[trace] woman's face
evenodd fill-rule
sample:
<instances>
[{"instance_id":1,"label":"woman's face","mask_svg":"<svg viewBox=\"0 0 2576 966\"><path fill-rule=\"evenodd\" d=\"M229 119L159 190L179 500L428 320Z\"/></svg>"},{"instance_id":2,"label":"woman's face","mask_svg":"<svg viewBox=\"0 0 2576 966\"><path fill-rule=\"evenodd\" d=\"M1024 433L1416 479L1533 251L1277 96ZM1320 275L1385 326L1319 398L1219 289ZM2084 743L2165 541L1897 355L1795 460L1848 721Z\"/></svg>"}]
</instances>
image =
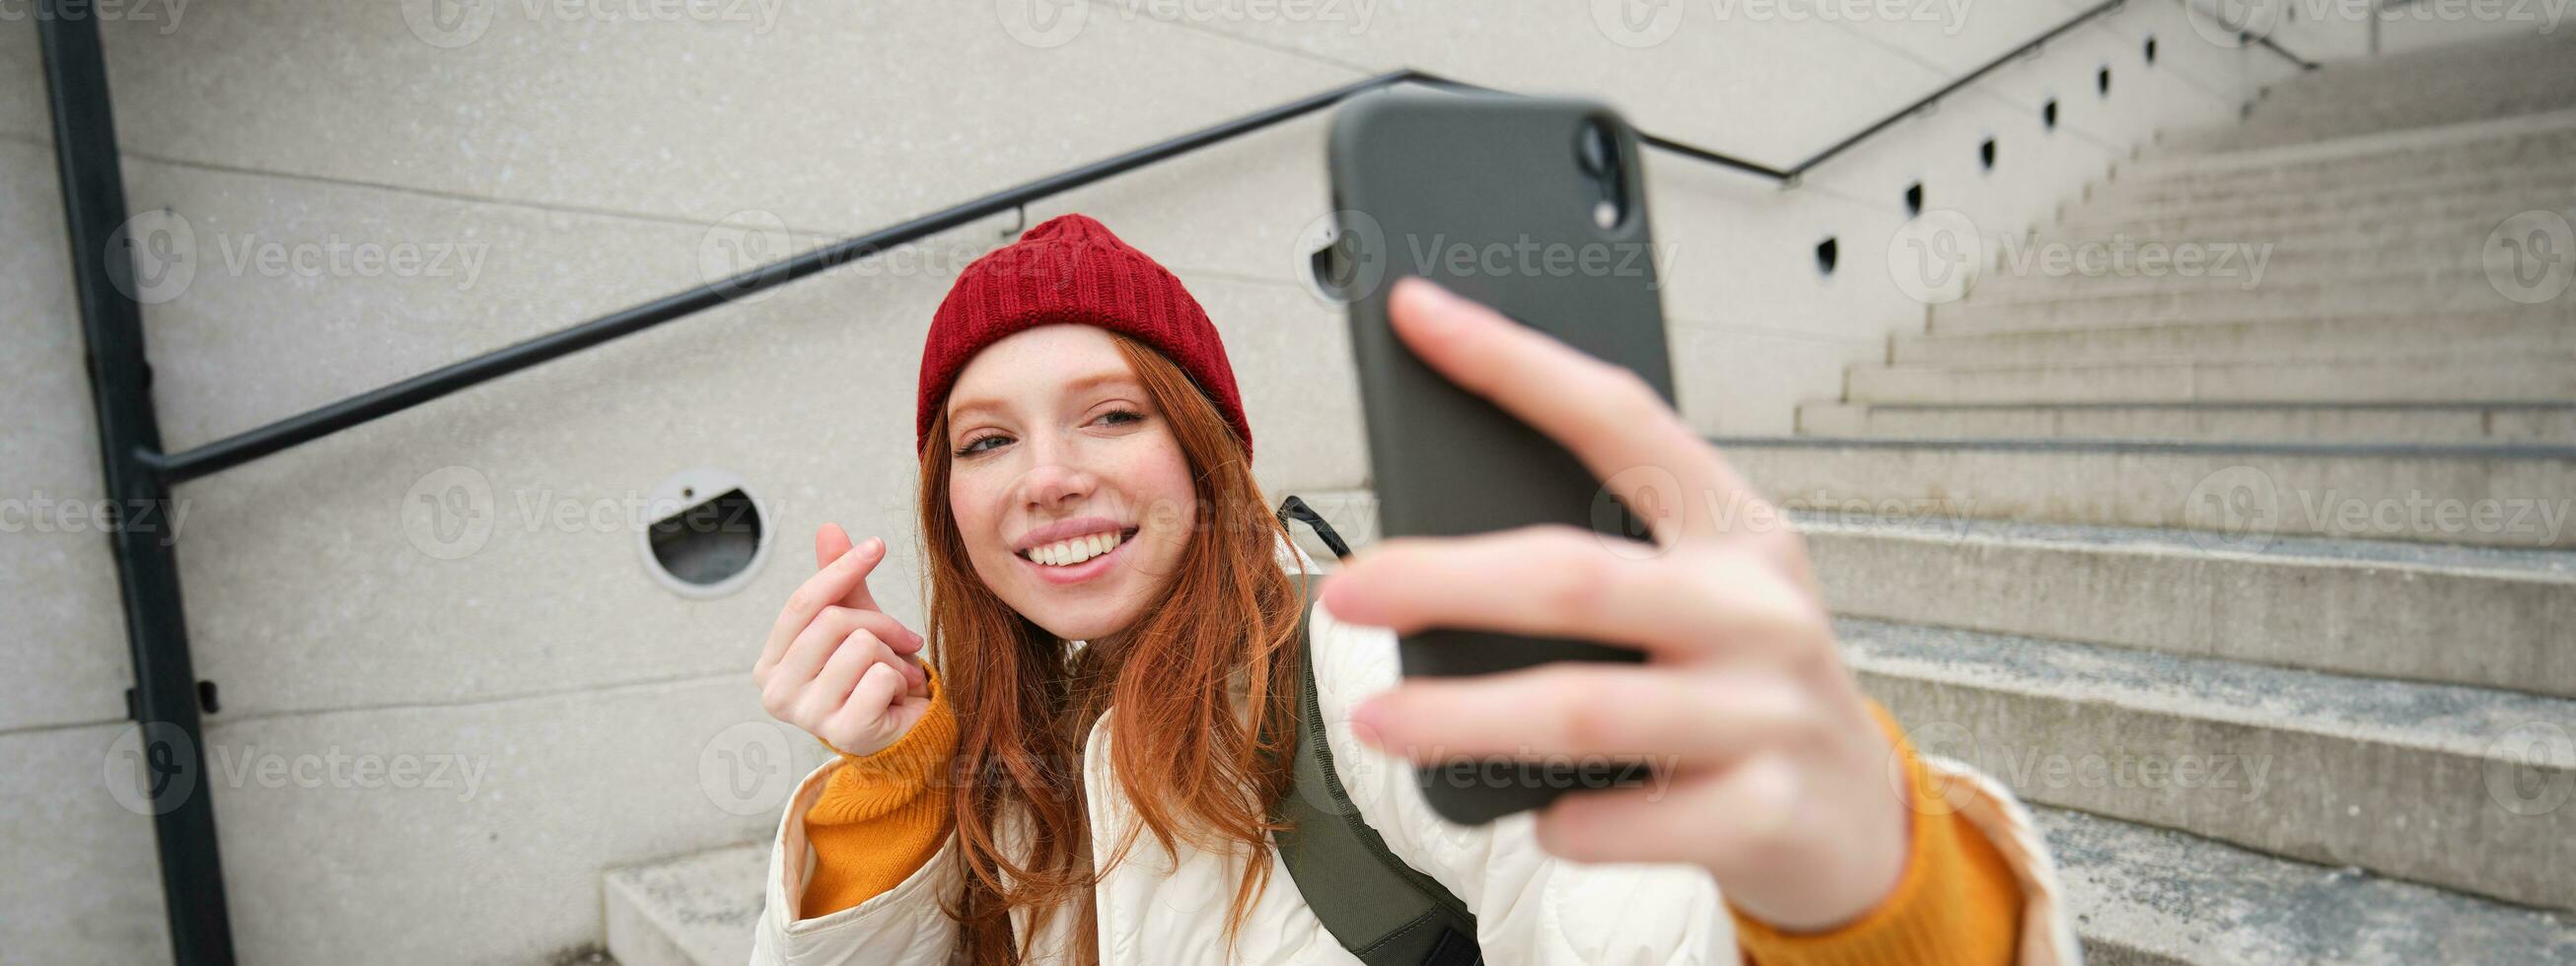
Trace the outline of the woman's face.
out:
<instances>
[{"instance_id":1,"label":"woman's face","mask_svg":"<svg viewBox=\"0 0 2576 966\"><path fill-rule=\"evenodd\" d=\"M1062 639L1096 642L1132 625L1165 591L1195 522L1190 468L1167 422L1106 331L1088 325L1054 324L1023 330L985 347L960 373L947 400L950 509L976 572L1006 604Z\"/></svg>"}]
</instances>

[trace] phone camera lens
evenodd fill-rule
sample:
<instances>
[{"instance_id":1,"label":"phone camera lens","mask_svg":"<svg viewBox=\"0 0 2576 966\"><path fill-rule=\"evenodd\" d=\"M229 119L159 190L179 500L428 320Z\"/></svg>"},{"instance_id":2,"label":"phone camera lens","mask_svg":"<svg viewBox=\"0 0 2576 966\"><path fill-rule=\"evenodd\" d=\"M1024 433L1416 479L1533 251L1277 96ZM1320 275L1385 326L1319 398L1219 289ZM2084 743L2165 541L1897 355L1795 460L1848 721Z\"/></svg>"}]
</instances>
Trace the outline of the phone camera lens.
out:
<instances>
[{"instance_id":1,"label":"phone camera lens","mask_svg":"<svg viewBox=\"0 0 2576 966\"><path fill-rule=\"evenodd\" d=\"M1578 140L1578 158L1583 171L1596 176L1607 174L1611 170L1612 140L1610 132L1602 122L1596 120L1585 123Z\"/></svg>"}]
</instances>

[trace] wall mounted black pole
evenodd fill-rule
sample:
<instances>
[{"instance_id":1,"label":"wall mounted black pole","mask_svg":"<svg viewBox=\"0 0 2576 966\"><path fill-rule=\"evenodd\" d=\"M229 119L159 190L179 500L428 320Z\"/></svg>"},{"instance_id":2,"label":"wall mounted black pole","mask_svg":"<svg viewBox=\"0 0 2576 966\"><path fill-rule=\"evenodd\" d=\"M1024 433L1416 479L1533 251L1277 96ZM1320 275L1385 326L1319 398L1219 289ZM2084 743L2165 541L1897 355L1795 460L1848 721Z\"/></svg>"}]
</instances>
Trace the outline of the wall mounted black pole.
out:
<instances>
[{"instance_id":1,"label":"wall mounted black pole","mask_svg":"<svg viewBox=\"0 0 2576 966\"><path fill-rule=\"evenodd\" d=\"M87 4L45 0L38 21L68 235L72 280L82 321L122 599L134 671L132 714L141 727L143 753L159 779L137 786L153 815L170 941L176 963L230 965L234 958L199 716L196 682L185 632L167 484L146 461L161 448L139 306L115 280L132 277L133 262L118 233L127 216L106 71L95 18Z\"/></svg>"}]
</instances>

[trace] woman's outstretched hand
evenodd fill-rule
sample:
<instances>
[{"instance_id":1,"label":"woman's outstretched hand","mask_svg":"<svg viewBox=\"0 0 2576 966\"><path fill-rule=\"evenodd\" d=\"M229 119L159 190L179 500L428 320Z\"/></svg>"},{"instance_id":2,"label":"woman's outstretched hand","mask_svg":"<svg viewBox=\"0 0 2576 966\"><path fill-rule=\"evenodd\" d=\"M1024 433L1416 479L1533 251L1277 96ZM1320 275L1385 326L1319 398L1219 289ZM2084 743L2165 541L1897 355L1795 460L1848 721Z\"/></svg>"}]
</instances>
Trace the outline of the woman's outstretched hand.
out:
<instances>
[{"instance_id":1,"label":"woman's outstretched hand","mask_svg":"<svg viewBox=\"0 0 2576 966\"><path fill-rule=\"evenodd\" d=\"M1734 906L1783 930L1823 930L1865 914L1893 890L1907 859L1909 816L1890 743L1841 657L1800 537L1641 379L1422 279L1407 277L1390 293L1392 327L1429 366L1565 445L1624 503L1652 528L1652 547L1566 526L1539 526L1461 538L1390 538L1360 553L1325 584L1323 602L1340 619L1407 632L1436 625L1588 639L1645 650L1646 664L1557 664L1460 680L1413 680L1360 706L1354 724L1374 745L1418 761L1490 756L1640 756L1673 768L1669 786L1584 792L1561 797L1538 817L1537 836L1550 853L1580 861L1687 861L1708 868Z\"/></svg>"},{"instance_id":2,"label":"woman's outstretched hand","mask_svg":"<svg viewBox=\"0 0 2576 966\"><path fill-rule=\"evenodd\" d=\"M867 587L867 577L888 551L884 540L874 537L855 547L837 523L818 528L815 547L818 570L792 594L774 625L752 673L767 713L798 727L845 754L867 756L892 745L924 715L930 704L926 673L915 659L924 639L881 610Z\"/></svg>"}]
</instances>

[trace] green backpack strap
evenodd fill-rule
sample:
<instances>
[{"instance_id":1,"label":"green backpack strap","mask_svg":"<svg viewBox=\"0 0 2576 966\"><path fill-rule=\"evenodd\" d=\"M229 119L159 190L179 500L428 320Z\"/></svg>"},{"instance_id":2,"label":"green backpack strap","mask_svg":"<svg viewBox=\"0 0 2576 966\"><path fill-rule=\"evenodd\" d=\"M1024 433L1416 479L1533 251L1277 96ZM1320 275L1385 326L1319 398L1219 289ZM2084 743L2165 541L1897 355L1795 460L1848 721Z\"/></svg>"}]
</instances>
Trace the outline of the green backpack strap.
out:
<instances>
[{"instance_id":1,"label":"green backpack strap","mask_svg":"<svg viewBox=\"0 0 2576 966\"><path fill-rule=\"evenodd\" d=\"M1273 835L1284 865L1315 916L1345 949L1370 966L1476 966L1482 962L1473 913L1436 880L1416 870L1389 851L1379 833L1367 825L1336 774L1319 704L1309 628L1319 574L1297 575L1303 599L1299 624L1298 724L1294 739L1294 782L1272 813L1291 827ZM1340 537L1293 496L1280 513L1312 525L1328 546L1342 552Z\"/></svg>"}]
</instances>

